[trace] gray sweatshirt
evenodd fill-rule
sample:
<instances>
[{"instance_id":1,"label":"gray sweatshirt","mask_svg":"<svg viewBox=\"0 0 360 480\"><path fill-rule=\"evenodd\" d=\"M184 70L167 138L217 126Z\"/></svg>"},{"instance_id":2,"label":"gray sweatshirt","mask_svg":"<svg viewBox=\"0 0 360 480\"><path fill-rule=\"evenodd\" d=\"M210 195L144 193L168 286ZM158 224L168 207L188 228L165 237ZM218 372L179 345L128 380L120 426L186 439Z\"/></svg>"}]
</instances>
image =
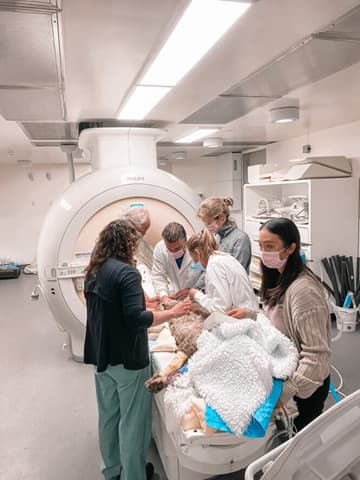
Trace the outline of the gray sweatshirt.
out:
<instances>
[{"instance_id":1,"label":"gray sweatshirt","mask_svg":"<svg viewBox=\"0 0 360 480\"><path fill-rule=\"evenodd\" d=\"M229 253L241 263L248 273L251 259L251 245L250 240L247 234L239 229L236 223L232 221L220 228L216 235L216 239L219 244L219 250L223 252Z\"/></svg>"},{"instance_id":2,"label":"gray sweatshirt","mask_svg":"<svg viewBox=\"0 0 360 480\"><path fill-rule=\"evenodd\" d=\"M288 380L284 382L281 400L285 402L295 395L301 398L308 398L320 387L328 376L330 371L330 362L331 340L329 311L323 289L320 283L304 271L290 286L284 296L284 320L291 339L295 344L300 355L298 367Z\"/></svg>"},{"instance_id":3,"label":"gray sweatshirt","mask_svg":"<svg viewBox=\"0 0 360 480\"><path fill-rule=\"evenodd\" d=\"M247 234L239 229L233 220L219 229L215 236L215 238L218 244L218 250L232 255L245 269L248 274L251 260L251 245L250 240ZM203 272L199 279L195 288L203 290L205 289L205 272Z\"/></svg>"}]
</instances>

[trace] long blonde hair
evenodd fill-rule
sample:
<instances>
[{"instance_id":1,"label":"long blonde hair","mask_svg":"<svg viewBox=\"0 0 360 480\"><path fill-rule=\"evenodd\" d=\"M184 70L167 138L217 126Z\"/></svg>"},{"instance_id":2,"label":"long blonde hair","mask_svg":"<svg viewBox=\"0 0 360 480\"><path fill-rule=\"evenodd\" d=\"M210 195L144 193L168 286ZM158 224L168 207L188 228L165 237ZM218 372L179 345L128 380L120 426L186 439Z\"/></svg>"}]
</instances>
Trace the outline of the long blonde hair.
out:
<instances>
[{"instance_id":1,"label":"long blonde hair","mask_svg":"<svg viewBox=\"0 0 360 480\"><path fill-rule=\"evenodd\" d=\"M213 235L206 229L205 229L200 232L195 234L188 240L187 245L188 250L190 254L194 252L198 253L206 260L218 249L218 245Z\"/></svg>"},{"instance_id":2,"label":"long blonde hair","mask_svg":"<svg viewBox=\"0 0 360 480\"><path fill-rule=\"evenodd\" d=\"M206 199L201 203L197 212L197 216L206 224L211 223L214 219L216 220L221 214L225 214L225 225L229 222L230 213L230 209L234 203L233 199L230 197L219 198L215 197L211 197Z\"/></svg>"}]
</instances>

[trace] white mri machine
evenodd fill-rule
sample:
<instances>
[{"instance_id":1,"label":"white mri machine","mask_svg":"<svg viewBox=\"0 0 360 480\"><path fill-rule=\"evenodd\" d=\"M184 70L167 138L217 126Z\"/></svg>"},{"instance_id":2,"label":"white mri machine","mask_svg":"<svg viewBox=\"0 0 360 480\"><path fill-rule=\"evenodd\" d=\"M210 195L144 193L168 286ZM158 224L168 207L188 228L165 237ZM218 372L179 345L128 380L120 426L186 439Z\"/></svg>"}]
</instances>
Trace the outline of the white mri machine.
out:
<instances>
[{"instance_id":1,"label":"white mri machine","mask_svg":"<svg viewBox=\"0 0 360 480\"><path fill-rule=\"evenodd\" d=\"M69 186L53 203L46 217L40 235L37 254L38 272L41 290L47 301L56 321L68 333L69 347L75 360L82 360L86 315L83 291L83 269L87 265L98 234L106 224L117 218L129 207L142 205L151 212L151 226L146 236L147 241L154 246L160 240L163 227L170 221L177 221L183 224L189 234L197 228L196 213L198 200L196 196L186 184L168 173L156 168L156 140L162 132L156 129L126 128L95 128L82 131L79 138L79 148L85 151L92 165L92 172L81 177Z\"/></svg>"},{"instance_id":2,"label":"white mri machine","mask_svg":"<svg viewBox=\"0 0 360 480\"><path fill-rule=\"evenodd\" d=\"M162 229L169 221L177 221L183 224L189 235L199 227L196 217L198 198L187 185L172 175L157 169L156 156L156 140L162 132L156 129L124 128L96 128L81 131L78 144L90 157L93 171L72 183L52 205L47 215L40 235L37 257L40 288L48 303L56 322L68 335L68 345L74 360L82 361L86 313L83 291L83 268L87 265L99 231L110 221L118 217L121 212L132 206L142 205L151 211L151 226L145 238L153 245L160 239ZM213 475L233 472L245 467L252 461L264 454L264 446L273 429L269 427L267 436L262 439L247 439L224 433L217 433L211 436L204 436L200 431L168 431L166 415L163 405L163 394L157 394L153 403L153 435L169 480L196 480L208 478ZM158 371L169 358L168 354L154 354L153 363L154 369ZM145 290L149 281L149 273L145 268L142 272Z\"/></svg>"}]
</instances>

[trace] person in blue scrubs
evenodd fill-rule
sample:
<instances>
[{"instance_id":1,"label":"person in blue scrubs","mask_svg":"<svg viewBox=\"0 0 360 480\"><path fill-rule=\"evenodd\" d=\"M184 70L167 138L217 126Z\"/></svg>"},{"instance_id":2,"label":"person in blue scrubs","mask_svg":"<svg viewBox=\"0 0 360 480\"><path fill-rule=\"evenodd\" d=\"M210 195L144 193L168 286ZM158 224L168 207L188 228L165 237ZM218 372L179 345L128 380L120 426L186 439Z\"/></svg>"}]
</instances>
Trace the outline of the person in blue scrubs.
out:
<instances>
[{"instance_id":1,"label":"person in blue scrubs","mask_svg":"<svg viewBox=\"0 0 360 480\"><path fill-rule=\"evenodd\" d=\"M86 269L85 290L87 313L86 335L84 350L84 362L95 366L95 381L99 420L99 441L102 460L102 472L106 480L143 480L152 478L153 468L150 463L146 465L146 457L151 437L151 397L145 388L144 383L150 376L147 328L190 312L190 300L179 302L172 309L152 312L146 309L145 299L140 274L134 265L134 256L139 235L136 229L125 220L115 220L107 225L100 234L89 264Z\"/></svg>"}]
</instances>

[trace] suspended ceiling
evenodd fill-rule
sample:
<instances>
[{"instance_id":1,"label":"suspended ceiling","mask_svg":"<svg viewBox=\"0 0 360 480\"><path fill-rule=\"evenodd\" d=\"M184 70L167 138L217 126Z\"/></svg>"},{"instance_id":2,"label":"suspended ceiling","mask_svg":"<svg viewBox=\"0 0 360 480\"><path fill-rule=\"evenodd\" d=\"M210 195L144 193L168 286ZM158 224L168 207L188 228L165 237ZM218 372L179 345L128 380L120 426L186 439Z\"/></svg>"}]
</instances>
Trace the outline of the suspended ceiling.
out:
<instances>
[{"instance_id":1,"label":"suspended ceiling","mask_svg":"<svg viewBox=\"0 0 360 480\"><path fill-rule=\"evenodd\" d=\"M349 0L258 0L246 13L195 67L153 110L144 121L148 124L165 128L166 132L158 148L159 156L169 158L175 150L187 150L187 159L220 154L198 144L191 147L173 144L176 139L200 126L214 126L220 129L216 135L224 140L223 151L242 151L247 148L293 137L316 130L360 119L360 14L359 1ZM0 0L0 134L0 162L13 162L15 158L29 158L34 162L58 162L66 161L59 148L48 146L60 143L76 143L78 121L90 119L112 119L123 98L187 4L187 0L108 0L104 2L89 0L37 1L8 2ZM300 105L301 120L291 125L274 125L268 123L268 109L286 98ZM344 34L334 39L334 31Z\"/></svg>"}]
</instances>

